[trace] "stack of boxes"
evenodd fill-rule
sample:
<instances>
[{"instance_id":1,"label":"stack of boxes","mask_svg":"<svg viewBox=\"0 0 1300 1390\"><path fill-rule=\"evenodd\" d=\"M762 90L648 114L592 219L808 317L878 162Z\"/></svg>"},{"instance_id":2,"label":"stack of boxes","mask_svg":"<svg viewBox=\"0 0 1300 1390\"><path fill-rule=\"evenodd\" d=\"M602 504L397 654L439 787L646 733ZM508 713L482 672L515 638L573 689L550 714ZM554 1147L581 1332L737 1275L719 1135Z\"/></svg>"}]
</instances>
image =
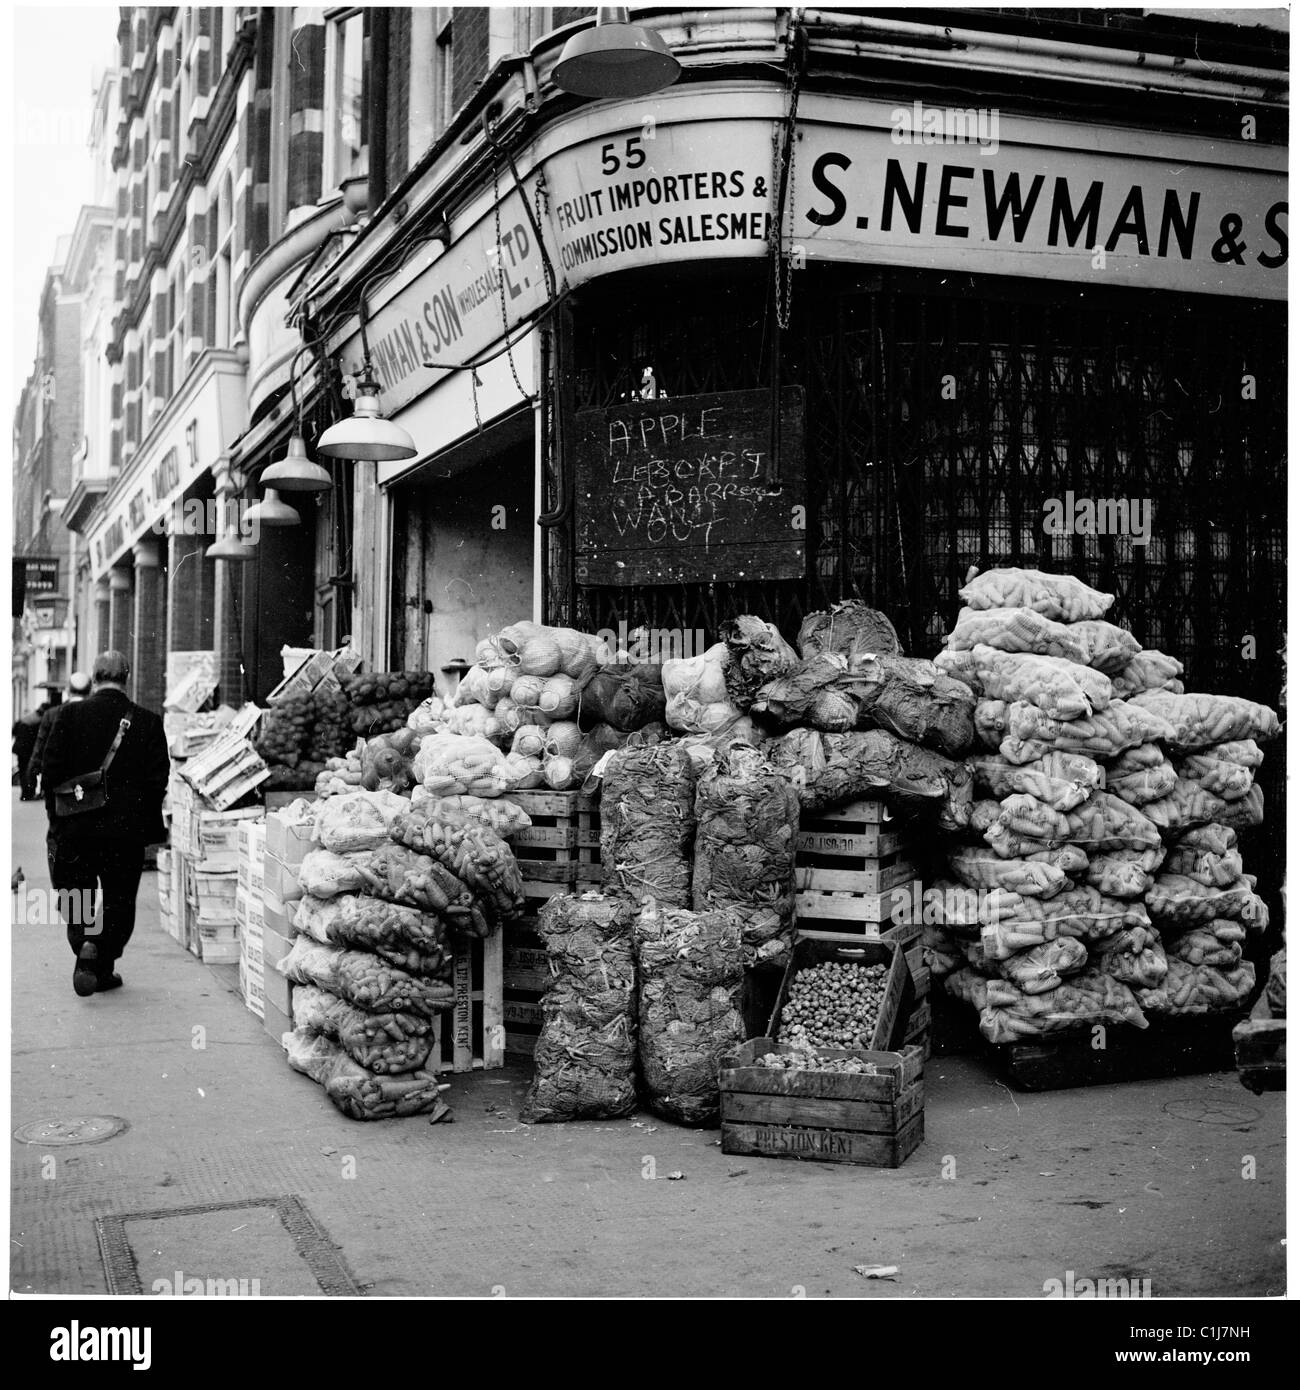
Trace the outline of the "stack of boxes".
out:
<instances>
[{"instance_id":1,"label":"stack of boxes","mask_svg":"<svg viewBox=\"0 0 1300 1390\"><path fill-rule=\"evenodd\" d=\"M292 1029L292 985L275 967L289 953L294 935L292 920L297 901L303 896L298 879L298 869L306 855L313 848L311 824L295 821L285 811L277 810L266 814L263 864L262 937L263 972L262 976L263 1020L267 1032L278 1042L284 1033Z\"/></svg>"},{"instance_id":2,"label":"stack of boxes","mask_svg":"<svg viewBox=\"0 0 1300 1390\"><path fill-rule=\"evenodd\" d=\"M183 776L195 789L207 805L218 811L223 811L245 797L270 775L270 770L251 743L250 736L262 711L251 705L244 708L210 746L187 761Z\"/></svg>"},{"instance_id":3,"label":"stack of boxes","mask_svg":"<svg viewBox=\"0 0 1300 1390\"><path fill-rule=\"evenodd\" d=\"M264 863L266 828L264 821L247 820L241 823L238 830L238 861L235 911L239 942L239 979L241 995L247 1007L261 1019L264 1015Z\"/></svg>"}]
</instances>

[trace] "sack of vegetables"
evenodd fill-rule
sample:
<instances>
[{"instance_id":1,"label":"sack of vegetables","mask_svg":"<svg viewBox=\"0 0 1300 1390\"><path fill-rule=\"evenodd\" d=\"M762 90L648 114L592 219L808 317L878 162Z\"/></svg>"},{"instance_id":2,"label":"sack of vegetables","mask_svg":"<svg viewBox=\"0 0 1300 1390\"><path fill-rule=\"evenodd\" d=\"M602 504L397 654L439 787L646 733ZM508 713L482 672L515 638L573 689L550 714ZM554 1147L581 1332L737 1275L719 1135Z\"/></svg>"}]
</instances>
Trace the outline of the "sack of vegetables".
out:
<instances>
[{"instance_id":1,"label":"sack of vegetables","mask_svg":"<svg viewBox=\"0 0 1300 1390\"><path fill-rule=\"evenodd\" d=\"M700 914L647 901L634 927L640 982L638 1049L647 1104L657 1114L682 1125L711 1126L719 1122L718 1074L723 1056L746 1039L740 1004L746 958L740 914L726 909Z\"/></svg>"},{"instance_id":2,"label":"sack of vegetables","mask_svg":"<svg viewBox=\"0 0 1300 1390\"><path fill-rule=\"evenodd\" d=\"M694 802L697 825L692 890L693 908L699 913L722 907L768 908L769 913L746 919L743 931L746 946L766 957L781 954L782 936L789 931L794 915L794 859L800 812L798 794L757 749L741 741L727 748L700 777Z\"/></svg>"},{"instance_id":3,"label":"sack of vegetables","mask_svg":"<svg viewBox=\"0 0 1300 1390\"><path fill-rule=\"evenodd\" d=\"M661 665L645 663L628 667L608 667L597 670L579 690L578 721L584 730L603 723L625 732L632 732L665 718L665 697Z\"/></svg>"},{"instance_id":4,"label":"sack of vegetables","mask_svg":"<svg viewBox=\"0 0 1300 1390\"><path fill-rule=\"evenodd\" d=\"M429 1018L413 1013L366 1013L316 985L298 986L293 998L293 1018L296 1029L332 1039L354 1060L369 1071L381 1074L395 1074L413 1071L424 1066L433 1047L433 1023Z\"/></svg>"},{"instance_id":5,"label":"sack of vegetables","mask_svg":"<svg viewBox=\"0 0 1300 1390\"><path fill-rule=\"evenodd\" d=\"M296 696L284 699L263 713L259 722L256 749L267 764L295 768L307 749L313 721L312 696Z\"/></svg>"},{"instance_id":6,"label":"sack of vegetables","mask_svg":"<svg viewBox=\"0 0 1300 1390\"><path fill-rule=\"evenodd\" d=\"M391 964L427 979L450 978L452 959L444 923L435 914L413 907L354 892L324 899L309 893L297 902L294 914L295 930L319 943L375 953Z\"/></svg>"},{"instance_id":7,"label":"sack of vegetables","mask_svg":"<svg viewBox=\"0 0 1300 1390\"><path fill-rule=\"evenodd\" d=\"M450 1112L440 1096L450 1085L439 1081L435 1074L417 1070L395 1077L379 1076L358 1063L330 1038L303 1028L284 1034L283 1041L290 1066L317 1081L333 1104L348 1117L358 1120L376 1120L421 1114L437 1120Z\"/></svg>"},{"instance_id":8,"label":"sack of vegetables","mask_svg":"<svg viewBox=\"0 0 1300 1390\"><path fill-rule=\"evenodd\" d=\"M379 705L398 700L411 700L413 709L433 693L434 679L431 673L418 671L393 671L347 675L341 678L340 685L353 709L369 705Z\"/></svg>"},{"instance_id":9,"label":"sack of vegetables","mask_svg":"<svg viewBox=\"0 0 1300 1390\"><path fill-rule=\"evenodd\" d=\"M361 1009L373 1012L413 1012L432 1017L454 1001L454 992L450 983L416 976L389 964L376 955L366 951L343 949L317 943L304 936L297 936L290 953L274 967L293 983L314 984L339 996Z\"/></svg>"},{"instance_id":10,"label":"sack of vegetables","mask_svg":"<svg viewBox=\"0 0 1300 1390\"><path fill-rule=\"evenodd\" d=\"M612 754L603 774L601 798L601 848L606 890L627 894L635 902L648 895L666 906L686 907L690 900L691 852L695 834L694 798L697 776L693 759L679 743L671 742L640 748L625 747Z\"/></svg>"},{"instance_id":11,"label":"sack of vegetables","mask_svg":"<svg viewBox=\"0 0 1300 1390\"><path fill-rule=\"evenodd\" d=\"M546 945L549 974L542 1003L543 1023L534 1054L534 1076L520 1117L529 1123L608 1118L630 1114L636 1108L635 977L631 929L635 910L627 900L592 893L551 897L539 915L537 930Z\"/></svg>"}]
</instances>

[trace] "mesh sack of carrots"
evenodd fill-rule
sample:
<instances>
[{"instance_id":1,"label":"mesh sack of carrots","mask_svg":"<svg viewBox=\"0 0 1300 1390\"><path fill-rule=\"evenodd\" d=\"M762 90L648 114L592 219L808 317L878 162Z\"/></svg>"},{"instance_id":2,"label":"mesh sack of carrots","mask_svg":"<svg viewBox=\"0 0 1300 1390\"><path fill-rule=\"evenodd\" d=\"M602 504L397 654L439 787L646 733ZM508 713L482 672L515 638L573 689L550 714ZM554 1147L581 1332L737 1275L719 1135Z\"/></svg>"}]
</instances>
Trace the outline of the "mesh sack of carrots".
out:
<instances>
[{"instance_id":1,"label":"mesh sack of carrots","mask_svg":"<svg viewBox=\"0 0 1300 1390\"><path fill-rule=\"evenodd\" d=\"M389 902L435 916L460 934L483 936L490 930L484 914L471 889L444 865L422 851L391 841L375 849L327 859L324 853L312 852L305 882L299 874L305 890L324 898L344 893L366 893Z\"/></svg>"},{"instance_id":2,"label":"mesh sack of carrots","mask_svg":"<svg viewBox=\"0 0 1300 1390\"><path fill-rule=\"evenodd\" d=\"M1014 914L993 920L986 906L984 914L986 921L980 932L985 957L991 961L1007 959L1018 952L1061 937L1073 937L1089 942L1100 941L1130 927L1151 927L1151 919L1144 905L1135 901L1104 898L1097 890L1086 885L1075 887L1050 899L1021 898Z\"/></svg>"},{"instance_id":3,"label":"mesh sack of carrots","mask_svg":"<svg viewBox=\"0 0 1300 1390\"><path fill-rule=\"evenodd\" d=\"M1027 700L989 702L990 708L976 710L977 731L984 738L984 732L1001 725L1005 731L997 746L1006 760L1022 765L1053 751L1081 753L1103 762L1117 757L1129 748L1167 738L1173 730L1162 718L1130 701L1112 700L1105 710L1087 717L1061 718L1052 715Z\"/></svg>"},{"instance_id":4,"label":"mesh sack of carrots","mask_svg":"<svg viewBox=\"0 0 1300 1390\"><path fill-rule=\"evenodd\" d=\"M1241 1008L1254 990L1256 979L1255 966L1245 959L1229 970L1209 965L1193 965L1175 956L1169 956L1167 973L1159 988L1137 992L1143 1009L1155 1015L1186 1016Z\"/></svg>"},{"instance_id":5,"label":"mesh sack of carrots","mask_svg":"<svg viewBox=\"0 0 1300 1390\"><path fill-rule=\"evenodd\" d=\"M1198 753L1185 755L1174 763L1178 778L1197 783L1205 791L1226 801L1235 801L1245 796L1254 784L1254 772L1252 767L1240 762L1216 756L1216 748L1210 747ZM1244 742L1258 751L1258 747L1251 739Z\"/></svg>"},{"instance_id":6,"label":"mesh sack of carrots","mask_svg":"<svg viewBox=\"0 0 1300 1390\"><path fill-rule=\"evenodd\" d=\"M1114 602L1114 596L1092 588L1073 576L1016 567L995 567L974 576L957 592L969 608L979 611L1000 608L1029 608L1055 621L1073 623L1103 618Z\"/></svg>"},{"instance_id":7,"label":"mesh sack of carrots","mask_svg":"<svg viewBox=\"0 0 1300 1390\"><path fill-rule=\"evenodd\" d=\"M1127 668L1129 662L1141 652L1141 644L1129 632L1103 619L1090 619L1071 624L1069 630L1082 649L1081 663L1112 678Z\"/></svg>"},{"instance_id":8,"label":"mesh sack of carrots","mask_svg":"<svg viewBox=\"0 0 1300 1390\"><path fill-rule=\"evenodd\" d=\"M1178 780L1178 773L1161 748L1154 743L1146 743L1127 750L1107 764L1105 779L1106 790L1132 805L1140 808L1169 794Z\"/></svg>"},{"instance_id":9,"label":"mesh sack of carrots","mask_svg":"<svg viewBox=\"0 0 1300 1390\"><path fill-rule=\"evenodd\" d=\"M417 1014L396 1012L372 1013L363 1011L313 984L296 988L293 999L294 1028L333 1039L355 1061L370 1071L381 1074L395 1074L417 1070L424 1066L433 1047L433 1022L428 1018Z\"/></svg>"},{"instance_id":10,"label":"mesh sack of carrots","mask_svg":"<svg viewBox=\"0 0 1300 1390\"><path fill-rule=\"evenodd\" d=\"M696 827L695 815L696 765L687 751L676 741L645 747L626 747L611 754L601 782L601 856L607 889L639 901L646 895L667 906L686 907L690 902L691 857Z\"/></svg>"},{"instance_id":11,"label":"mesh sack of carrots","mask_svg":"<svg viewBox=\"0 0 1300 1390\"><path fill-rule=\"evenodd\" d=\"M935 979L940 979L963 967L967 960L958 940L946 926L927 921L922 930L922 943L923 961Z\"/></svg>"},{"instance_id":12,"label":"mesh sack of carrots","mask_svg":"<svg viewBox=\"0 0 1300 1390\"><path fill-rule=\"evenodd\" d=\"M1112 675L1112 684L1116 695L1126 700L1135 695L1154 690L1166 690L1176 694L1183 694L1183 665L1178 660L1154 649L1143 649L1134 654L1120 671Z\"/></svg>"},{"instance_id":13,"label":"mesh sack of carrots","mask_svg":"<svg viewBox=\"0 0 1300 1390\"><path fill-rule=\"evenodd\" d=\"M1058 812L1066 812L1085 801L1092 792L1108 784L1107 775L1100 764L1085 755L1053 752L1031 762L1017 764L984 755L973 755L967 761L974 775L976 792L986 792L998 800L1020 793L1029 794Z\"/></svg>"},{"instance_id":14,"label":"mesh sack of carrots","mask_svg":"<svg viewBox=\"0 0 1300 1390\"><path fill-rule=\"evenodd\" d=\"M413 1012L432 1017L450 1005L454 998L452 986L445 981L417 976L388 963L374 953L323 945L299 934L289 954L274 967L295 983L316 985L335 994L361 1009L373 1012Z\"/></svg>"},{"instance_id":15,"label":"mesh sack of carrots","mask_svg":"<svg viewBox=\"0 0 1300 1390\"><path fill-rule=\"evenodd\" d=\"M516 859L505 839L480 821L457 815L443 817L436 811L411 811L395 819L391 831L393 838L423 860L426 872L436 881L443 876L436 871L440 869L468 888L489 917L507 918L518 914L524 903L522 880Z\"/></svg>"},{"instance_id":16,"label":"mesh sack of carrots","mask_svg":"<svg viewBox=\"0 0 1300 1390\"><path fill-rule=\"evenodd\" d=\"M1022 951L993 963L998 974L1025 994L1040 994L1057 988L1067 977L1084 969L1089 959L1088 948L1076 938L1061 937Z\"/></svg>"},{"instance_id":17,"label":"mesh sack of carrots","mask_svg":"<svg viewBox=\"0 0 1300 1390\"><path fill-rule=\"evenodd\" d=\"M970 888L1004 888L1027 897L1050 898L1072 886L1070 878L1064 870L1050 862L1019 859L1003 859L991 850L972 846L961 846L950 851L947 857L949 870L957 881Z\"/></svg>"},{"instance_id":18,"label":"mesh sack of carrots","mask_svg":"<svg viewBox=\"0 0 1300 1390\"><path fill-rule=\"evenodd\" d=\"M998 608L979 610L963 606L946 641L947 649L955 651L968 651L981 644L1005 652L1057 657L1084 664L1085 646L1068 625L1051 620L1030 608Z\"/></svg>"},{"instance_id":19,"label":"mesh sack of carrots","mask_svg":"<svg viewBox=\"0 0 1300 1390\"><path fill-rule=\"evenodd\" d=\"M798 794L769 764L761 751L741 742L730 745L700 777L695 796L696 835L692 893L692 908L700 913L723 907L761 908L769 911L746 918L744 929L745 945L760 951L770 942L790 930L794 915L794 861L800 811Z\"/></svg>"},{"instance_id":20,"label":"mesh sack of carrots","mask_svg":"<svg viewBox=\"0 0 1300 1390\"><path fill-rule=\"evenodd\" d=\"M1281 728L1276 712L1264 705L1236 696L1209 694L1176 694L1166 689L1136 694L1131 702L1166 722L1172 729L1172 736L1167 741L1171 747L1185 751L1204 749L1212 745L1241 740L1266 741L1277 736Z\"/></svg>"},{"instance_id":21,"label":"mesh sack of carrots","mask_svg":"<svg viewBox=\"0 0 1300 1390\"><path fill-rule=\"evenodd\" d=\"M1087 1028L1097 1023L1127 1024L1143 1030L1149 1025L1134 993L1127 986L1095 968L1089 968L1065 980L1054 989L1038 994L1025 994L1006 981L989 980L979 1024L980 1031L989 1042L998 1044Z\"/></svg>"},{"instance_id":22,"label":"mesh sack of carrots","mask_svg":"<svg viewBox=\"0 0 1300 1390\"><path fill-rule=\"evenodd\" d=\"M1264 901L1254 891L1255 879L1247 875L1224 887L1210 887L1193 879L1166 871L1158 876L1145 898L1149 913L1162 931L1172 928L1185 928L1221 917L1239 921L1249 928L1262 930L1268 926L1268 912Z\"/></svg>"},{"instance_id":23,"label":"mesh sack of carrots","mask_svg":"<svg viewBox=\"0 0 1300 1390\"><path fill-rule=\"evenodd\" d=\"M1189 835L1171 845L1163 864L1167 872L1185 877L1211 888L1221 888L1233 885L1244 873L1242 856L1235 846L1235 832L1228 831L1233 840L1218 852L1211 848L1201 848L1196 842L1188 843ZM1214 830L1220 827L1206 827Z\"/></svg>"},{"instance_id":24,"label":"mesh sack of carrots","mask_svg":"<svg viewBox=\"0 0 1300 1390\"><path fill-rule=\"evenodd\" d=\"M505 839L531 826L531 819L524 810L510 801L502 799L487 799L469 795L436 796L422 787L415 787L411 797L411 811L424 811L426 816L446 822L460 817L483 824Z\"/></svg>"},{"instance_id":25,"label":"mesh sack of carrots","mask_svg":"<svg viewBox=\"0 0 1300 1390\"><path fill-rule=\"evenodd\" d=\"M349 1118L363 1121L423 1115L438 1119L450 1112L440 1096L449 1086L432 1073L419 1070L392 1077L378 1075L359 1064L329 1037L303 1029L284 1034L283 1041L290 1066L319 1083L332 1103Z\"/></svg>"},{"instance_id":26,"label":"mesh sack of carrots","mask_svg":"<svg viewBox=\"0 0 1300 1390\"><path fill-rule=\"evenodd\" d=\"M968 685L980 698L1027 702L1037 707L1050 717L1067 720L1104 712L1112 698L1112 686L1108 677L1088 667L1060 658L1006 652L980 645L967 652L943 651L936 657L935 665L948 675Z\"/></svg>"},{"instance_id":27,"label":"mesh sack of carrots","mask_svg":"<svg viewBox=\"0 0 1300 1390\"><path fill-rule=\"evenodd\" d=\"M1234 829L1248 828L1263 823L1263 789L1255 783L1242 797L1228 801L1206 790L1201 784L1180 777L1167 795L1144 806L1142 811L1165 835L1174 838L1189 830L1214 823Z\"/></svg>"},{"instance_id":28,"label":"mesh sack of carrots","mask_svg":"<svg viewBox=\"0 0 1300 1390\"><path fill-rule=\"evenodd\" d=\"M1158 988L1167 976L1168 964L1165 948L1159 936L1152 930L1134 926L1098 944L1093 950L1093 960L1096 968L1133 990Z\"/></svg>"},{"instance_id":29,"label":"mesh sack of carrots","mask_svg":"<svg viewBox=\"0 0 1300 1390\"><path fill-rule=\"evenodd\" d=\"M1139 851L1124 849L1095 854L1089 858L1084 876L1085 882L1097 889L1105 896L1119 898L1142 898L1154 882L1154 877L1164 858L1164 851L1158 847Z\"/></svg>"},{"instance_id":30,"label":"mesh sack of carrots","mask_svg":"<svg viewBox=\"0 0 1300 1390\"><path fill-rule=\"evenodd\" d=\"M550 897L538 917L537 931L546 945L549 974L542 1002L543 1023L534 1054L534 1076L520 1116L529 1123L608 1118L630 1114L636 1108L635 975L632 924L636 909L625 899L592 894Z\"/></svg>"},{"instance_id":31,"label":"mesh sack of carrots","mask_svg":"<svg viewBox=\"0 0 1300 1390\"><path fill-rule=\"evenodd\" d=\"M1242 959L1242 944L1246 937L1246 930L1240 922L1228 919L1215 919L1181 934L1164 944L1168 955L1191 965L1207 965L1222 969L1233 969Z\"/></svg>"},{"instance_id":32,"label":"mesh sack of carrots","mask_svg":"<svg viewBox=\"0 0 1300 1390\"><path fill-rule=\"evenodd\" d=\"M426 978L449 978L453 964L443 924L432 914L360 894L349 894L324 900L308 893L295 904L293 921L295 929L318 943L374 952L390 964Z\"/></svg>"},{"instance_id":33,"label":"mesh sack of carrots","mask_svg":"<svg viewBox=\"0 0 1300 1390\"><path fill-rule=\"evenodd\" d=\"M722 1058L746 1039L740 1004L747 956L739 914L726 909L700 914L651 902L645 904L634 927L640 983L638 1052L647 1105L657 1114L682 1125L709 1126L720 1122L718 1076Z\"/></svg>"}]
</instances>

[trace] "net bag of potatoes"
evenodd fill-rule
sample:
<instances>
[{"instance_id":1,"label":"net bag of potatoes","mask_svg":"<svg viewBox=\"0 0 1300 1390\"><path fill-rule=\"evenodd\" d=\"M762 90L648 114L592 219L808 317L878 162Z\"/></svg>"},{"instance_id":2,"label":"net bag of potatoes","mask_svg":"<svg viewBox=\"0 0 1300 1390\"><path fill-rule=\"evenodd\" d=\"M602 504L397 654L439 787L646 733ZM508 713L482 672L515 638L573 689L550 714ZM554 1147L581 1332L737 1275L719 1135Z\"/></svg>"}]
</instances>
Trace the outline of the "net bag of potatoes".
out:
<instances>
[{"instance_id":1,"label":"net bag of potatoes","mask_svg":"<svg viewBox=\"0 0 1300 1390\"><path fill-rule=\"evenodd\" d=\"M613 752L603 774L601 796L601 855L607 890L625 894L637 903L646 895L667 906L686 907L690 902L691 855L695 834L696 765L685 748L675 741L646 747L627 747Z\"/></svg>"},{"instance_id":2,"label":"net bag of potatoes","mask_svg":"<svg viewBox=\"0 0 1300 1390\"><path fill-rule=\"evenodd\" d=\"M634 928L640 983L638 1053L647 1106L657 1114L679 1124L702 1127L720 1122L718 1076L722 1058L746 1039L740 1003L747 956L739 914L724 909L701 914L651 903L645 904Z\"/></svg>"},{"instance_id":3,"label":"net bag of potatoes","mask_svg":"<svg viewBox=\"0 0 1300 1390\"><path fill-rule=\"evenodd\" d=\"M547 949L549 976L542 1002L543 1022L534 1055L534 1076L520 1116L527 1124L620 1117L636 1109L635 972L631 928L636 909L628 900L593 894L552 896L539 915L537 930Z\"/></svg>"}]
</instances>

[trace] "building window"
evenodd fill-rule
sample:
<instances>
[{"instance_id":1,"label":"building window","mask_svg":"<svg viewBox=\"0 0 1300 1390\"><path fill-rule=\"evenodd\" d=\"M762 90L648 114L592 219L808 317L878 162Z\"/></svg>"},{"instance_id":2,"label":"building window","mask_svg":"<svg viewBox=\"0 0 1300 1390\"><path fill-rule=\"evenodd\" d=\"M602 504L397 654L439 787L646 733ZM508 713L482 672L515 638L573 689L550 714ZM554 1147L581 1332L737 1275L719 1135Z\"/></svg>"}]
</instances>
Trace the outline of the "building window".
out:
<instances>
[{"instance_id":1,"label":"building window","mask_svg":"<svg viewBox=\"0 0 1300 1390\"><path fill-rule=\"evenodd\" d=\"M325 128L327 132L324 175L325 191L331 193L345 180L366 173L365 84L365 25L363 13L359 11L330 22L327 35Z\"/></svg>"},{"instance_id":2,"label":"building window","mask_svg":"<svg viewBox=\"0 0 1300 1390\"><path fill-rule=\"evenodd\" d=\"M470 98L486 75L489 64L489 13L487 7L446 7L437 10L437 46L435 72L435 102L437 130L443 130Z\"/></svg>"},{"instance_id":3,"label":"building window","mask_svg":"<svg viewBox=\"0 0 1300 1390\"><path fill-rule=\"evenodd\" d=\"M222 179L218 203L217 242L215 273L215 297L210 339L215 347L229 348L234 342L237 335L232 269L233 247L232 184L231 177L228 172Z\"/></svg>"}]
</instances>

